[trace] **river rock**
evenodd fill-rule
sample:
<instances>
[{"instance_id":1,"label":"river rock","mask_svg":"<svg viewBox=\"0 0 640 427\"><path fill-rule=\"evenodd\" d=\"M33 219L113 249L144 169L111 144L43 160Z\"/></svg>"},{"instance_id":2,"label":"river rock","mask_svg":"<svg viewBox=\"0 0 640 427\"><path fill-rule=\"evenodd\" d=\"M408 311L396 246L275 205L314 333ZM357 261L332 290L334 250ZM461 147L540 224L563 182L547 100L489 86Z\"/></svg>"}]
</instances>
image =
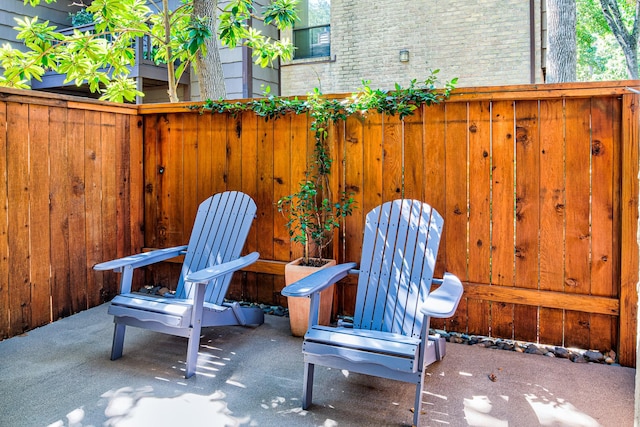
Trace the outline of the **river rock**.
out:
<instances>
[{"instance_id":1,"label":"river rock","mask_svg":"<svg viewBox=\"0 0 640 427\"><path fill-rule=\"evenodd\" d=\"M583 357L589 361L598 362L602 362L604 359L604 355L601 353L597 351L589 350L584 353Z\"/></svg>"}]
</instances>

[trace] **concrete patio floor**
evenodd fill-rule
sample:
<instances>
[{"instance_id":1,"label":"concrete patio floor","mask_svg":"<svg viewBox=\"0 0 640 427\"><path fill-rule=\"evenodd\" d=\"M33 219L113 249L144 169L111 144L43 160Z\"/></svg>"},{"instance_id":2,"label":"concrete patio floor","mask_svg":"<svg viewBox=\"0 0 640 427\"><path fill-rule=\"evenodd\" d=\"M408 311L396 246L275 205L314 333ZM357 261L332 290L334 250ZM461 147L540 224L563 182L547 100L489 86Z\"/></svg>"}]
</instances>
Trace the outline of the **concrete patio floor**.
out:
<instances>
[{"instance_id":1,"label":"concrete patio floor","mask_svg":"<svg viewBox=\"0 0 640 427\"><path fill-rule=\"evenodd\" d=\"M267 315L265 324L256 328L231 327L209 328L203 332L197 375L185 381L182 372L186 349L185 339L128 327L123 359L109 361L113 323L105 304L0 343L0 426L212 426L235 425L276 426L367 426L411 424L412 385L317 367L314 405L307 411L301 411L302 371L301 339L290 336L286 319ZM421 426L633 426L635 369L621 367L572 363L566 360L449 343L446 358L428 368L428 377L423 395L425 413L421 418Z\"/></svg>"}]
</instances>

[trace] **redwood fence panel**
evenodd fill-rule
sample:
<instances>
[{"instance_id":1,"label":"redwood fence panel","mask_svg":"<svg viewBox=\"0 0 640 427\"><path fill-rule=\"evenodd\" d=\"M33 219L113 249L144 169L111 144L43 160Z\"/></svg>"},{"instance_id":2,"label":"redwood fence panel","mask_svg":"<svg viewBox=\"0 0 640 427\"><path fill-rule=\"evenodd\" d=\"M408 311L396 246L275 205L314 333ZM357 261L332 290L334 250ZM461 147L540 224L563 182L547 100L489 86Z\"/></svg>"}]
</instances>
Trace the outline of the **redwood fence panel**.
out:
<instances>
[{"instance_id":1,"label":"redwood fence panel","mask_svg":"<svg viewBox=\"0 0 640 427\"><path fill-rule=\"evenodd\" d=\"M364 214L374 206L400 196L426 200L446 218L436 273L455 272L465 283L465 297L454 317L433 325L455 331L569 346L617 350L622 365L635 366L638 266L638 185L639 95L627 87L638 88L637 82L457 89L446 103L419 109L404 121L374 113L336 123L330 133L334 161L333 192L351 192L359 205L340 232L330 252L341 262L359 259ZM260 250L263 259L235 277L231 297L282 305L283 264L301 255L301 247L291 242L275 204L278 198L295 190L304 173L314 143L307 116L290 115L268 122L254 115L199 114L180 105L124 106L4 89L0 93L0 180L0 304L0 337L8 337L111 299L117 289L117 275L92 271L94 263L146 249L186 243L198 203L212 193L228 189L248 192L258 203L258 215L245 250ZM338 285L335 313L351 314L355 298L355 278L349 277ZM177 272L175 262L153 268L141 281L170 284Z\"/></svg>"},{"instance_id":2,"label":"redwood fence panel","mask_svg":"<svg viewBox=\"0 0 640 427\"><path fill-rule=\"evenodd\" d=\"M330 143L334 158L334 194L343 190L353 194L359 208L347 220L332 250L339 261L358 261L364 214L379 203L403 196L426 200L445 216L445 228L437 270L454 272L465 282L465 297L454 318L433 325L450 330L558 345L618 351L622 364L635 365L635 332L638 271L637 223L638 129L638 95L626 88L635 82L458 89L445 104L421 108L405 121L371 112L364 118L352 117L333 126ZM224 114L199 114L174 105L140 106L145 125L146 246L153 247L185 243L194 213L186 207L207 196L200 191L236 189L249 193L258 203L258 216L246 249L261 251L263 262L243 273L233 286L232 297L282 304L282 264L300 255L300 246L290 243L275 201L295 190L304 173L313 141L307 116L290 115L270 122L246 112L235 118ZM354 278L339 283L335 311L350 315L355 299ZM216 182L210 188L202 180Z\"/></svg>"},{"instance_id":3,"label":"redwood fence panel","mask_svg":"<svg viewBox=\"0 0 640 427\"><path fill-rule=\"evenodd\" d=\"M89 101L81 102L76 98L3 89L0 93L0 237L0 339L10 337L110 300L117 292L117 275L92 272L93 265L110 257L127 255L142 249L142 123L136 108Z\"/></svg>"}]
</instances>

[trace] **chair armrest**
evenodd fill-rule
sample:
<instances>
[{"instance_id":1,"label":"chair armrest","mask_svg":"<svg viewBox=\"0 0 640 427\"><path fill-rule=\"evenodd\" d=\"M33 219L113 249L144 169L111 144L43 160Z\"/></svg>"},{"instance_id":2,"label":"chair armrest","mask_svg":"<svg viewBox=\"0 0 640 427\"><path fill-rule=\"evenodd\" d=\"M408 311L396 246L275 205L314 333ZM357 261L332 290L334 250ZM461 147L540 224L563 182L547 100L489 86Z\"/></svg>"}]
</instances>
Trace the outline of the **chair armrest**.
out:
<instances>
[{"instance_id":1,"label":"chair armrest","mask_svg":"<svg viewBox=\"0 0 640 427\"><path fill-rule=\"evenodd\" d=\"M259 252L254 252L247 255L228 262L210 267L194 272L190 273L185 277L185 281L197 283L206 283L218 277L234 272L251 264L258 260L259 256Z\"/></svg>"},{"instance_id":2,"label":"chair armrest","mask_svg":"<svg viewBox=\"0 0 640 427\"><path fill-rule=\"evenodd\" d=\"M113 270L117 272L121 272L123 267L129 266L133 268L136 268L152 264L172 258L177 256L183 254L187 247L187 245L173 247L155 250L125 257L97 264L93 268L100 271L109 270Z\"/></svg>"},{"instance_id":3,"label":"chair armrest","mask_svg":"<svg viewBox=\"0 0 640 427\"><path fill-rule=\"evenodd\" d=\"M306 297L314 293L319 292L332 284L345 277L346 277L350 270L356 266L356 263L351 262L337 265L319 270L312 274L296 282L285 287L281 292L282 296L293 297Z\"/></svg>"},{"instance_id":4,"label":"chair armrest","mask_svg":"<svg viewBox=\"0 0 640 427\"><path fill-rule=\"evenodd\" d=\"M459 279L454 275L450 273L445 273L439 288L429 294L424 304L421 308L421 312L426 316L437 318L446 318L452 316L456 310L463 293L463 286Z\"/></svg>"}]
</instances>

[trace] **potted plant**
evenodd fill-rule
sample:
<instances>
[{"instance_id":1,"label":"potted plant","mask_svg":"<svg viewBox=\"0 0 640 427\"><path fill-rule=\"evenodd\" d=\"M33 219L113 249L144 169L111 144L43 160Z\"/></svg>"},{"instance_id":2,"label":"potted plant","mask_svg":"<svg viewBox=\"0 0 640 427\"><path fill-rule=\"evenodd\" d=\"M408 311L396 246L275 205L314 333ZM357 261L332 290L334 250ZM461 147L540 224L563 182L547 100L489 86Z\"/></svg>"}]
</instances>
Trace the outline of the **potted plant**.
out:
<instances>
[{"instance_id":1,"label":"potted plant","mask_svg":"<svg viewBox=\"0 0 640 427\"><path fill-rule=\"evenodd\" d=\"M333 239L335 230L340 227L342 219L351 214L354 206L354 199L343 192L335 201L329 183L332 160L327 146L328 127L333 121L345 118L342 106L338 101L323 99L317 88L307 101L307 108L312 119L311 130L314 131L315 145L309 168L304 178L299 184L298 191L280 199L277 204L279 212L288 216L287 227L292 240L303 245L303 256L289 263L285 268L285 284L288 285L320 269L336 264L336 260L329 260L324 257L324 252ZM292 335L303 336L307 329L310 303L309 298L295 298L289 297L288 304ZM333 298L333 285L321 293L319 324L329 324Z\"/></svg>"}]
</instances>

